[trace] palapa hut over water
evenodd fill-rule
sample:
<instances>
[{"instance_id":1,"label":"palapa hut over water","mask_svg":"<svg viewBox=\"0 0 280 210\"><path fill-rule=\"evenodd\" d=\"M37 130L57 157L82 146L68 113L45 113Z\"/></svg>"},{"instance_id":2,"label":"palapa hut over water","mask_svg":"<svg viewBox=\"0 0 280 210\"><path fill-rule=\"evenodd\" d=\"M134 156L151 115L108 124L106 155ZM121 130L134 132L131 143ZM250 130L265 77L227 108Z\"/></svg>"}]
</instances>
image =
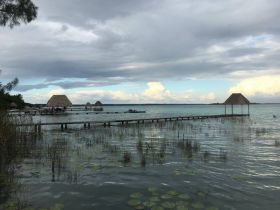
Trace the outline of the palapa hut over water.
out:
<instances>
[{"instance_id":1,"label":"palapa hut over water","mask_svg":"<svg viewBox=\"0 0 280 210\"><path fill-rule=\"evenodd\" d=\"M248 107L248 116L250 111L250 110L249 106L250 108L250 103L248 99L240 93L234 93L224 102L225 108L225 114L227 114L227 105L231 105L231 114L234 114L234 105L241 105L241 112L243 115L243 105L247 105Z\"/></svg>"},{"instance_id":2,"label":"palapa hut over water","mask_svg":"<svg viewBox=\"0 0 280 210\"><path fill-rule=\"evenodd\" d=\"M89 102L87 102L85 106L85 109L88 110L92 110L92 104Z\"/></svg>"},{"instance_id":3,"label":"palapa hut over water","mask_svg":"<svg viewBox=\"0 0 280 210\"><path fill-rule=\"evenodd\" d=\"M103 111L103 105L100 101L96 101L94 109L94 111Z\"/></svg>"},{"instance_id":4,"label":"palapa hut over water","mask_svg":"<svg viewBox=\"0 0 280 210\"><path fill-rule=\"evenodd\" d=\"M56 108L61 107L65 108L71 106L72 104L71 102L66 95L53 95L49 100L47 104L48 107L51 107Z\"/></svg>"},{"instance_id":5,"label":"palapa hut over water","mask_svg":"<svg viewBox=\"0 0 280 210\"><path fill-rule=\"evenodd\" d=\"M16 109L18 107L16 103L15 102L11 102L10 105L11 110L12 109Z\"/></svg>"}]
</instances>

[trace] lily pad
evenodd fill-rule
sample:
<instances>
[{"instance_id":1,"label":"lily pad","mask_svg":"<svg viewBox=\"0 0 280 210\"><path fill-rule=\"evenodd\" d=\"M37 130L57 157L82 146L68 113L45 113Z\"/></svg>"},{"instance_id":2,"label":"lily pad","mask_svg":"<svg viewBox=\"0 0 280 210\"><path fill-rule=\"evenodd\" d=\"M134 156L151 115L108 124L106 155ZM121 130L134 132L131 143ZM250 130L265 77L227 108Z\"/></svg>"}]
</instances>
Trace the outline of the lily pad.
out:
<instances>
[{"instance_id":1,"label":"lily pad","mask_svg":"<svg viewBox=\"0 0 280 210\"><path fill-rule=\"evenodd\" d=\"M146 207L142 204L135 206L134 208L138 210L146 209L144 208Z\"/></svg>"},{"instance_id":2,"label":"lily pad","mask_svg":"<svg viewBox=\"0 0 280 210\"><path fill-rule=\"evenodd\" d=\"M132 199L127 202L128 204L128 205L132 206L136 206L141 204L141 201L140 200Z\"/></svg>"},{"instance_id":3,"label":"lily pad","mask_svg":"<svg viewBox=\"0 0 280 210\"><path fill-rule=\"evenodd\" d=\"M151 197L150 200L152 202L159 202L161 200L157 197Z\"/></svg>"},{"instance_id":4,"label":"lily pad","mask_svg":"<svg viewBox=\"0 0 280 210\"><path fill-rule=\"evenodd\" d=\"M153 192L157 191L157 188L153 187L149 187L148 190L149 192Z\"/></svg>"},{"instance_id":5,"label":"lily pad","mask_svg":"<svg viewBox=\"0 0 280 210\"><path fill-rule=\"evenodd\" d=\"M151 207L156 205L156 203L151 201L146 201L142 204L146 207Z\"/></svg>"},{"instance_id":6,"label":"lily pad","mask_svg":"<svg viewBox=\"0 0 280 210\"><path fill-rule=\"evenodd\" d=\"M216 207L209 207L207 208L205 209L207 210L220 210Z\"/></svg>"},{"instance_id":7,"label":"lily pad","mask_svg":"<svg viewBox=\"0 0 280 210\"><path fill-rule=\"evenodd\" d=\"M247 178L244 176L233 176L232 178L237 181L246 181Z\"/></svg>"},{"instance_id":8,"label":"lily pad","mask_svg":"<svg viewBox=\"0 0 280 210\"><path fill-rule=\"evenodd\" d=\"M183 172L183 174L189 176L193 176L197 174L193 171L191 170L185 170L187 171Z\"/></svg>"},{"instance_id":9,"label":"lily pad","mask_svg":"<svg viewBox=\"0 0 280 210\"><path fill-rule=\"evenodd\" d=\"M171 190L166 193L166 194L174 196L178 194L179 193L174 190Z\"/></svg>"},{"instance_id":10,"label":"lily pad","mask_svg":"<svg viewBox=\"0 0 280 210\"><path fill-rule=\"evenodd\" d=\"M197 191L197 195L201 197L207 196L206 195L206 193L204 192L199 191L198 193Z\"/></svg>"},{"instance_id":11,"label":"lily pad","mask_svg":"<svg viewBox=\"0 0 280 210\"><path fill-rule=\"evenodd\" d=\"M143 196L143 194L139 192L134 193L130 194L130 197L133 198L139 198Z\"/></svg>"},{"instance_id":12,"label":"lily pad","mask_svg":"<svg viewBox=\"0 0 280 210\"><path fill-rule=\"evenodd\" d=\"M54 206L49 209L52 210L63 210L64 209L64 205L62 204L55 204Z\"/></svg>"},{"instance_id":13,"label":"lily pad","mask_svg":"<svg viewBox=\"0 0 280 210\"><path fill-rule=\"evenodd\" d=\"M176 206L188 206L188 202L186 201L177 201L176 204Z\"/></svg>"},{"instance_id":14,"label":"lily pad","mask_svg":"<svg viewBox=\"0 0 280 210\"><path fill-rule=\"evenodd\" d=\"M173 198L173 196L168 194L165 194L160 197L163 199L169 199Z\"/></svg>"},{"instance_id":15,"label":"lily pad","mask_svg":"<svg viewBox=\"0 0 280 210\"><path fill-rule=\"evenodd\" d=\"M157 206L155 206L150 209L152 210L164 210L164 208Z\"/></svg>"},{"instance_id":16,"label":"lily pad","mask_svg":"<svg viewBox=\"0 0 280 210\"><path fill-rule=\"evenodd\" d=\"M188 199L190 198L188 194L186 193L178 195L178 198L187 200Z\"/></svg>"},{"instance_id":17,"label":"lily pad","mask_svg":"<svg viewBox=\"0 0 280 210\"><path fill-rule=\"evenodd\" d=\"M204 207L204 205L202 203L198 202L194 203L192 205L193 208L198 209L203 209Z\"/></svg>"},{"instance_id":18,"label":"lily pad","mask_svg":"<svg viewBox=\"0 0 280 210\"><path fill-rule=\"evenodd\" d=\"M152 196L159 196L160 194L156 191L154 192L152 192Z\"/></svg>"},{"instance_id":19,"label":"lily pad","mask_svg":"<svg viewBox=\"0 0 280 210\"><path fill-rule=\"evenodd\" d=\"M190 209L186 206L176 206L176 209L179 210L188 210Z\"/></svg>"},{"instance_id":20,"label":"lily pad","mask_svg":"<svg viewBox=\"0 0 280 210\"><path fill-rule=\"evenodd\" d=\"M175 204L171 202L163 202L162 205L162 207L169 209L173 209L175 206Z\"/></svg>"}]
</instances>

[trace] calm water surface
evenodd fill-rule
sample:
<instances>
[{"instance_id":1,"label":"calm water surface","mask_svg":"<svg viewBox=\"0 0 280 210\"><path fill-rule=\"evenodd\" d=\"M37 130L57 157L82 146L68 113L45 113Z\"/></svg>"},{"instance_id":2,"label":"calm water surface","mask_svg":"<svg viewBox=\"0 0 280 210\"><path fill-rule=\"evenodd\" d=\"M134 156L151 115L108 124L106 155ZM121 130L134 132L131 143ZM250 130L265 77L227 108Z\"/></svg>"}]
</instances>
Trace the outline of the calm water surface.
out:
<instances>
[{"instance_id":1,"label":"calm water surface","mask_svg":"<svg viewBox=\"0 0 280 210\"><path fill-rule=\"evenodd\" d=\"M36 209L47 208L56 204L63 204L64 209L71 210L83 209L87 210L140 209L162 210L167 209L213 209L236 210L261 209L280 210L280 105L251 105L251 117L224 119L217 119L132 125L125 126L98 127L87 130L71 127L65 132L61 132L56 126L46 128L16 166L16 178L22 186L14 191L13 197L23 200ZM51 116L34 117L34 121L44 122L141 118L168 116L208 114L224 114L224 106L206 105L167 105L142 106L106 106L104 111L125 111L129 109L145 110L146 114L89 114L83 113L57 117ZM235 107L235 112L240 111L240 107Z\"/></svg>"}]
</instances>

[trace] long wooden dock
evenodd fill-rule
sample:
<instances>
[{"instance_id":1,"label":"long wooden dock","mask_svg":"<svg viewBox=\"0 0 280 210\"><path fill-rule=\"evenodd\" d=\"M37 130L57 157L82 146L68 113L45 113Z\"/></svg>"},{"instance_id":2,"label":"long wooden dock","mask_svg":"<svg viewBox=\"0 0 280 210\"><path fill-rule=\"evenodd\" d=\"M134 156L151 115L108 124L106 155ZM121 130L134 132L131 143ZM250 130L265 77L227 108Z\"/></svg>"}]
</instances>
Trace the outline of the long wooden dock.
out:
<instances>
[{"instance_id":1,"label":"long wooden dock","mask_svg":"<svg viewBox=\"0 0 280 210\"><path fill-rule=\"evenodd\" d=\"M68 125L83 125L84 129L88 129L94 126L98 126L103 125L104 127L114 125L126 125L130 123L139 124L147 123L162 122L174 121L193 120L203 119L216 118L226 118L239 117L243 117L250 116L247 114L235 114L231 115L201 115L185 116L167 117L149 118L127 119L110 120L98 121L82 121L60 122L51 122L43 123L23 124L19 124L16 126L34 126L35 133L36 132L41 132L42 125L43 126L49 126L58 125L62 131L68 129Z\"/></svg>"}]
</instances>

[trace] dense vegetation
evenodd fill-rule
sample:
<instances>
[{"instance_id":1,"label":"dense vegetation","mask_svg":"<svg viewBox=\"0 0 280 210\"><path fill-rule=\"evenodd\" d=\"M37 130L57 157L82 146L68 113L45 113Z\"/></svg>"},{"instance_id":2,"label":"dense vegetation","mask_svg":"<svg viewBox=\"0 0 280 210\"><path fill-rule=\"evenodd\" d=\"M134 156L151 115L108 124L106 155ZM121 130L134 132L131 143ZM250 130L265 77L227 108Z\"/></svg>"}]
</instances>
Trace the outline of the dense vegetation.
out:
<instances>
[{"instance_id":1,"label":"dense vegetation","mask_svg":"<svg viewBox=\"0 0 280 210\"><path fill-rule=\"evenodd\" d=\"M13 27L17 25L20 25L21 22L28 23L35 19L37 16L37 12L38 8L35 6L31 0L0 0L0 25L5 26L7 25L12 28Z\"/></svg>"},{"instance_id":2,"label":"dense vegetation","mask_svg":"<svg viewBox=\"0 0 280 210\"><path fill-rule=\"evenodd\" d=\"M11 108L19 108L19 109L23 108L25 104L21 94L13 95L10 94L10 91L18 84L18 80L16 77L14 80L5 85L2 85L0 82L0 110L5 110Z\"/></svg>"}]
</instances>

